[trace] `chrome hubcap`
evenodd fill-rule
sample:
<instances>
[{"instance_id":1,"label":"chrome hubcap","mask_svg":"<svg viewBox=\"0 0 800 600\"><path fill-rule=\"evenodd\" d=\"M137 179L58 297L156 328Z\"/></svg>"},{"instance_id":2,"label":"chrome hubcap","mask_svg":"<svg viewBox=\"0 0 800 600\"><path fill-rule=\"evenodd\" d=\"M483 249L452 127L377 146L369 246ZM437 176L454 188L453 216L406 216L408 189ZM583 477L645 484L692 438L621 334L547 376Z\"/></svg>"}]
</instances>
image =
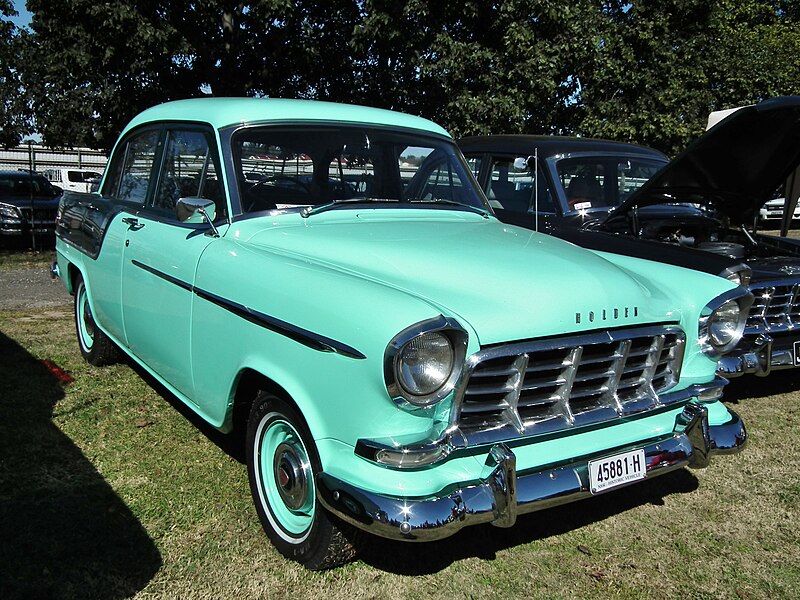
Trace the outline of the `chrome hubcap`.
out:
<instances>
[{"instance_id":1,"label":"chrome hubcap","mask_svg":"<svg viewBox=\"0 0 800 600\"><path fill-rule=\"evenodd\" d=\"M298 454L297 449L293 445L283 442L275 450L274 468L275 478L278 490L285 505L291 510L298 510L303 507L307 500L308 486L308 474L309 464L300 457L304 454Z\"/></svg>"}]
</instances>

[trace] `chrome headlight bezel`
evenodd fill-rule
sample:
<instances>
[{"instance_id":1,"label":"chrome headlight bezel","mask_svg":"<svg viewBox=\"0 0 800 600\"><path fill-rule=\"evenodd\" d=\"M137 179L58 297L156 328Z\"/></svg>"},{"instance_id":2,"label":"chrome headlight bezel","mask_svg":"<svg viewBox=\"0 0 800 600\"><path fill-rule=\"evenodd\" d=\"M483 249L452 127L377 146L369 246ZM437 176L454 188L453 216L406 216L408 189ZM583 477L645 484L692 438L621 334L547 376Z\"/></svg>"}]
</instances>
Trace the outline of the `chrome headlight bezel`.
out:
<instances>
[{"instance_id":1,"label":"chrome headlight bezel","mask_svg":"<svg viewBox=\"0 0 800 600\"><path fill-rule=\"evenodd\" d=\"M417 407L430 406L440 401L452 392L462 372L466 355L468 334L456 321L440 315L439 317L415 324L397 334L387 346L384 356L384 377L387 390L393 400L410 404ZM439 342L446 341L449 345L451 353L450 364L441 378L441 382L432 390L426 393L413 393L413 386L404 381L404 357L411 344L426 336Z\"/></svg>"},{"instance_id":2,"label":"chrome headlight bezel","mask_svg":"<svg viewBox=\"0 0 800 600\"><path fill-rule=\"evenodd\" d=\"M701 312L699 323L698 341L703 352L708 356L716 359L734 349L742 339L749 311L753 301L753 296L741 286L717 297L706 305ZM714 329L722 324L719 330Z\"/></svg>"},{"instance_id":3,"label":"chrome headlight bezel","mask_svg":"<svg viewBox=\"0 0 800 600\"><path fill-rule=\"evenodd\" d=\"M718 275L736 284L746 288L750 283L752 275L752 270L747 264L740 263L726 268Z\"/></svg>"}]
</instances>

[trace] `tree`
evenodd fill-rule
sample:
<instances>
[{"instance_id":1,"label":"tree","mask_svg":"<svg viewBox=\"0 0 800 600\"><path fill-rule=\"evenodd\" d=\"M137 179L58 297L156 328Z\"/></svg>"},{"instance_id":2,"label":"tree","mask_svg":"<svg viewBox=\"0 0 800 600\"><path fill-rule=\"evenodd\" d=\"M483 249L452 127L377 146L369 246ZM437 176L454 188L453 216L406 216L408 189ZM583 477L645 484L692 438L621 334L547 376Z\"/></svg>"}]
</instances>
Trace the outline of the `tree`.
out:
<instances>
[{"instance_id":1,"label":"tree","mask_svg":"<svg viewBox=\"0 0 800 600\"><path fill-rule=\"evenodd\" d=\"M208 95L239 95L310 98L385 107L433 118L457 135L480 133L575 133L649 144L671 153L702 131L709 111L799 91L800 10L794 0L573 0L562 4L544 0L328 0L255 0L251 2L168 0L121 0L105 3L88 0L29 0L33 34L25 39L26 54L18 68L44 142L54 145L84 145L109 149L127 120L144 108L167 100Z\"/></svg>"},{"instance_id":2,"label":"tree","mask_svg":"<svg viewBox=\"0 0 800 600\"><path fill-rule=\"evenodd\" d=\"M800 93L798 10L794 4L780 0L723 0L719 3L700 0L605 0L596 15L594 53L576 74L581 85L574 130L583 134L641 143L672 153L681 149L704 129L709 111L754 103L769 97Z\"/></svg>"},{"instance_id":3,"label":"tree","mask_svg":"<svg viewBox=\"0 0 800 600\"><path fill-rule=\"evenodd\" d=\"M355 3L341 0L326 3L265 0L247 3L150 0L97 3L93 0L29 0L28 7L32 14L33 50L23 81L34 98L37 124L45 143L56 145L83 145L109 149L126 122L142 109L164 101L207 95L258 95L311 97L330 89L337 94L352 76L349 60L336 54L336 49L346 47L346 31L354 26L346 20L355 16ZM339 15L327 26L323 18L330 14Z\"/></svg>"},{"instance_id":4,"label":"tree","mask_svg":"<svg viewBox=\"0 0 800 600\"><path fill-rule=\"evenodd\" d=\"M20 57L28 40L27 34L19 30L12 22L4 19L17 14L9 0L0 0L0 13L4 18L0 23L0 112L0 146L7 147L17 145L24 136L30 134L32 130L32 115L24 93L21 89L20 74L18 68L20 64Z\"/></svg>"}]
</instances>

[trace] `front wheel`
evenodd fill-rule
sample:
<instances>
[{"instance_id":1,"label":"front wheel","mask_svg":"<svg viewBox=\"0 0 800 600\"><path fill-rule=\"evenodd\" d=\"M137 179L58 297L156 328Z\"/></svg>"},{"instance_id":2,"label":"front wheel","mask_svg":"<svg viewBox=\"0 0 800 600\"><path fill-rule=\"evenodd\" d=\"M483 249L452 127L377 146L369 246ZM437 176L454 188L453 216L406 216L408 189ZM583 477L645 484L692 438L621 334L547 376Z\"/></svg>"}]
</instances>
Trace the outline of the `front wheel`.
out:
<instances>
[{"instance_id":1,"label":"front wheel","mask_svg":"<svg viewBox=\"0 0 800 600\"><path fill-rule=\"evenodd\" d=\"M250 412L247 430L247 460L250 488L259 518L268 537L281 554L313 570L325 569L345 563L354 558L356 550L342 532L346 525L342 523L334 523L333 518L320 505L316 498L314 475L321 471L321 465L308 429L299 414L285 402L269 394L261 393L256 399Z\"/></svg>"},{"instance_id":2,"label":"front wheel","mask_svg":"<svg viewBox=\"0 0 800 600\"><path fill-rule=\"evenodd\" d=\"M75 318L78 342L81 353L85 360L95 366L101 366L111 364L117 361L118 357L117 349L113 342L97 327L92 313L86 288L82 278L77 278L75 293Z\"/></svg>"}]
</instances>

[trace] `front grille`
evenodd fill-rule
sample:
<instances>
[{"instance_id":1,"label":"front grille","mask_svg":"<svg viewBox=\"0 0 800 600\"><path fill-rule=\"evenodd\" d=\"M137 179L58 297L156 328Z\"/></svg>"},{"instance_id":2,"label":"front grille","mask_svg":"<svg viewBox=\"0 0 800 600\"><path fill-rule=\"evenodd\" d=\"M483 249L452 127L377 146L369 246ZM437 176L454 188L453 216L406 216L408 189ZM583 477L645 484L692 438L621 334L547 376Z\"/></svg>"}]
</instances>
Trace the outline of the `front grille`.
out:
<instances>
[{"instance_id":1,"label":"front grille","mask_svg":"<svg viewBox=\"0 0 800 600\"><path fill-rule=\"evenodd\" d=\"M21 208L22 216L27 223L33 222L37 225L55 225L55 221L57 212L57 208L47 209L41 209Z\"/></svg>"},{"instance_id":2,"label":"front grille","mask_svg":"<svg viewBox=\"0 0 800 600\"><path fill-rule=\"evenodd\" d=\"M538 434L607 420L662 406L658 395L675 386L679 377L686 335L675 325L598 332L594 334L525 342L485 349L473 356L464 383L460 386L454 422L465 436L478 432L507 428L516 430L516 434Z\"/></svg>"},{"instance_id":3,"label":"front grille","mask_svg":"<svg viewBox=\"0 0 800 600\"><path fill-rule=\"evenodd\" d=\"M754 296L754 301L749 313L746 328L746 332L759 332L765 330L769 332L790 330L800 326L800 283L794 282L772 285L750 286L750 290Z\"/></svg>"}]
</instances>

